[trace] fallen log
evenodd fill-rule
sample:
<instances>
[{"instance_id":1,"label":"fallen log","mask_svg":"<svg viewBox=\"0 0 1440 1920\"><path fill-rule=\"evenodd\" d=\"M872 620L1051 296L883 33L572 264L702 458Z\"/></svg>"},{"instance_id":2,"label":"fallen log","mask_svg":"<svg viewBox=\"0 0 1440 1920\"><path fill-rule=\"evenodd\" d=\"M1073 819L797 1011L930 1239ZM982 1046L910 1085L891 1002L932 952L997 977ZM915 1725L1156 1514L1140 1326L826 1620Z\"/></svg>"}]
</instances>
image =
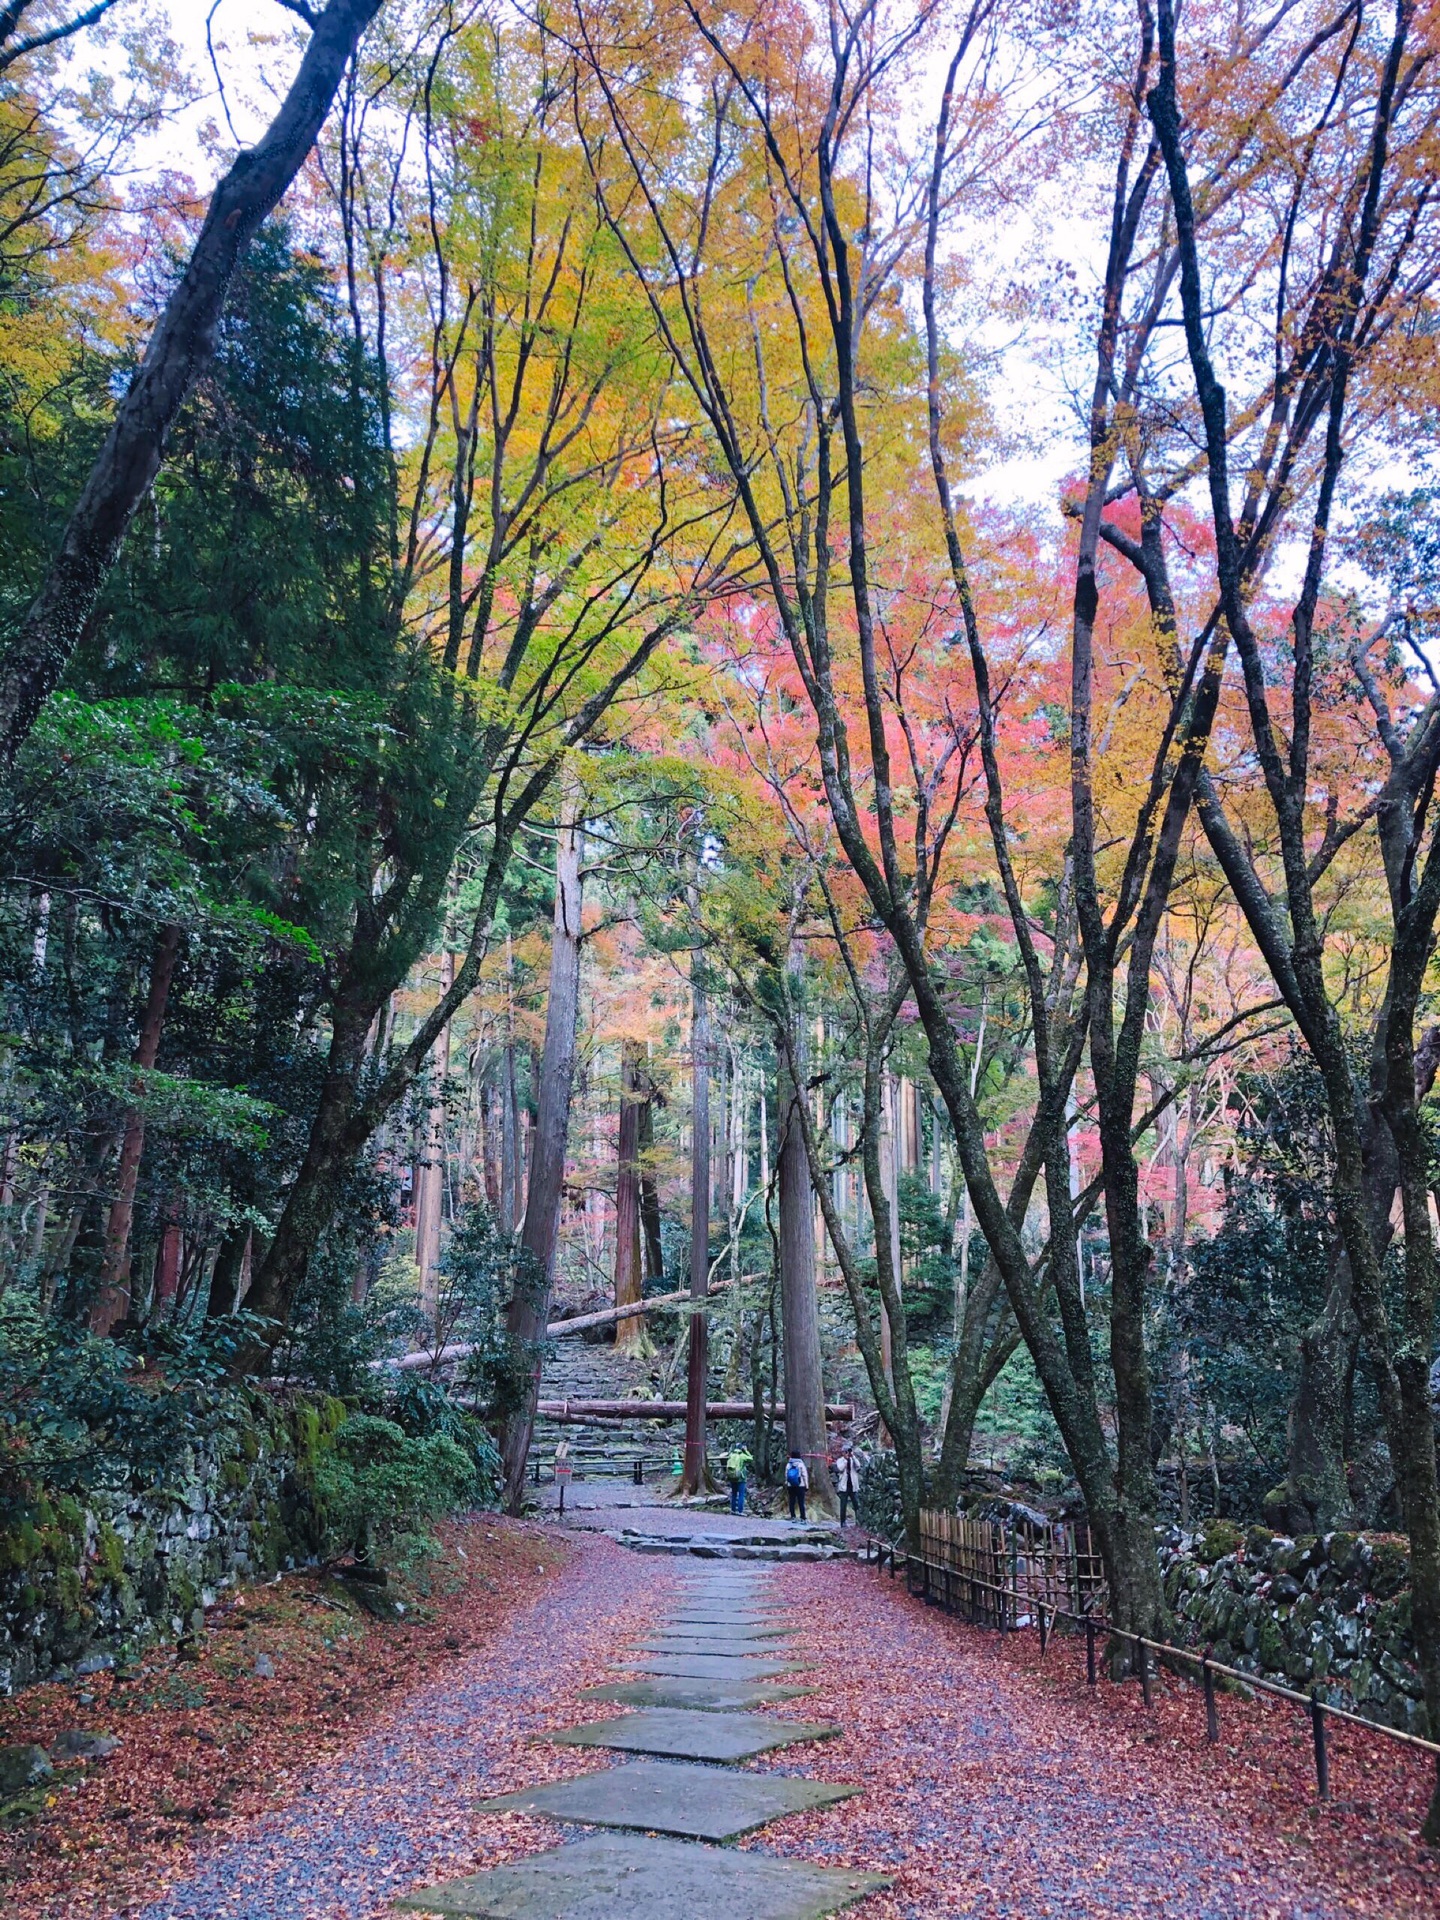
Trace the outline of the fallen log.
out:
<instances>
[{"instance_id":1,"label":"fallen log","mask_svg":"<svg viewBox=\"0 0 1440 1920\"><path fill-rule=\"evenodd\" d=\"M546 1337L555 1338L569 1336L623 1319L639 1317L654 1311L674 1307L691 1300L690 1290L686 1289L643 1299L620 1308L613 1307L549 1323L546 1328ZM468 1357L475 1349L471 1343L453 1343L436 1350L417 1350L398 1357L375 1360L369 1363L372 1371L395 1370L405 1371L440 1367ZM711 1295L723 1291L721 1285L710 1288Z\"/></svg>"},{"instance_id":2,"label":"fallen log","mask_svg":"<svg viewBox=\"0 0 1440 1920\"><path fill-rule=\"evenodd\" d=\"M686 1417L686 1401L639 1400L541 1400L537 1403L537 1416L562 1423L581 1422L591 1419L682 1420ZM707 1419L753 1419L753 1401L710 1401L706 1407ZM854 1418L854 1403L830 1403L825 1408L826 1420L848 1422ZM785 1409L783 1403L774 1408L775 1419L784 1421Z\"/></svg>"}]
</instances>

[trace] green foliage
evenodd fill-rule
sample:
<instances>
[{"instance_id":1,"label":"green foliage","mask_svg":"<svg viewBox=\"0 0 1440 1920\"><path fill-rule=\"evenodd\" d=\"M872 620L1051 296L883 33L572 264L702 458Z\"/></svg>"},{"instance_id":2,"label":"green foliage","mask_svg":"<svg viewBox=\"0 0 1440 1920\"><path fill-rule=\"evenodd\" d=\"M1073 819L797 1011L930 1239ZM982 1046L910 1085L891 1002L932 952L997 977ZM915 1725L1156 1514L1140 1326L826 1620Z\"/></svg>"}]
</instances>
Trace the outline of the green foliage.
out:
<instances>
[{"instance_id":1,"label":"green foliage","mask_svg":"<svg viewBox=\"0 0 1440 1920\"><path fill-rule=\"evenodd\" d=\"M1004 1440L1007 1466L1014 1473L1034 1477L1069 1465L1060 1436L1028 1350L1021 1347L1012 1354L1000 1371L977 1412L972 1459L978 1459L984 1449L983 1435Z\"/></svg>"},{"instance_id":2,"label":"green foliage","mask_svg":"<svg viewBox=\"0 0 1440 1920\"><path fill-rule=\"evenodd\" d=\"M225 1371L239 1341L250 1331L243 1318L209 1325L202 1336L169 1330L161 1338L133 1345L96 1337L62 1319L40 1314L24 1300L7 1299L0 1312L0 1524L8 1527L27 1520L58 1496L81 1495L96 1487L144 1487L167 1484L194 1443L249 1417L245 1396L226 1383Z\"/></svg>"},{"instance_id":3,"label":"green foliage","mask_svg":"<svg viewBox=\"0 0 1440 1920\"><path fill-rule=\"evenodd\" d=\"M394 698L416 680L416 665L376 587L371 564L388 522L391 476L378 371L359 351L329 271L296 250L284 222L271 222L249 249L222 322L215 356L187 403L153 493L126 542L66 687L43 711L0 801L0 1123L21 1145L8 1233L37 1215L44 1226L6 1279L78 1320L99 1278L106 1198L127 1111L144 1115L146 1136L131 1244L138 1318L165 1225L176 1224L196 1247L220 1245L232 1278L251 1228L266 1236L302 1156L325 1063L325 959L353 929L358 799L395 755ZM139 1073L132 1063L160 927L184 929L156 1067ZM187 1264L175 1313L190 1321L204 1313L203 1261ZM51 534L43 522L15 524L35 550L8 556L13 569L34 574ZM64 448L48 445L42 459L61 465ZM320 1378L346 1374L340 1358Z\"/></svg>"},{"instance_id":4,"label":"green foliage","mask_svg":"<svg viewBox=\"0 0 1440 1920\"><path fill-rule=\"evenodd\" d=\"M939 1197L932 1192L925 1175L912 1171L901 1174L899 1192L902 1255L906 1262L904 1290L907 1324L913 1339L932 1340L950 1329L953 1320L955 1278L958 1264L951 1250L951 1234Z\"/></svg>"},{"instance_id":5,"label":"green foliage","mask_svg":"<svg viewBox=\"0 0 1440 1920\"><path fill-rule=\"evenodd\" d=\"M472 1346L460 1374L465 1391L474 1396L492 1420L503 1420L519 1403L535 1360L509 1333L504 1322L508 1305L520 1290L542 1285L535 1264L516 1236L506 1234L489 1208L475 1204L464 1213L441 1256L438 1280L437 1334L442 1342L457 1340Z\"/></svg>"},{"instance_id":6,"label":"green foliage","mask_svg":"<svg viewBox=\"0 0 1440 1920\"><path fill-rule=\"evenodd\" d=\"M409 1437L420 1439L443 1436L468 1456L472 1463L473 1481L468 1497L473 1505L488 1506L497 1503L501 1489L502 1467L497 1447L482 1420L473 1412L459 1406L441 1385L414 1373L403 1375L386 1408L391 1418Z\"/></svg>"},{"instance_id":7,"label":"green foliage","mask_svg":"<svg viewBox=\"0 0 1440 1920\"><path fill-rule=\"evenodd\" d=\"M337 1553L352 1549L362 1561L383 1553L412 1551L424 1537L424 1522L475 1500L480 1494L475 1457L446 1432L436 1431L418 1438L407 1433L397 1422L374 1414L351 1414L316 1460L312 1486L321 1501L331 1542Z\"/></svg>"},{"instance_id":8,"label":"green foliage","mask_svg":"<svg viewBox=\"0 0 1440 1920\"><path fill-rule=\"evenodd\" d=\"M1192 1400L1212 1405L1217 1422L1244 1432L1248 1450L1241 1498L1256 1512L1266 1487L1283 1477L1288 1417L1303 1331L1324 1304L1334 1227L1329 1189L1330 1171L1321 1091L1314 1070L1298 1057L1275 1073L1254 1079L1246 1090L1254 1119L1243 1140L1244 1177L1233 1184L1221 1231L1189 1249L1189 1275L1169 1304L1169 1325L1157 1327L1158 1375L1173 1380L1174 1370L1163 1365L1167 1342L1182 1343L1189 1356Z\"/></svg>"}]
</instances>

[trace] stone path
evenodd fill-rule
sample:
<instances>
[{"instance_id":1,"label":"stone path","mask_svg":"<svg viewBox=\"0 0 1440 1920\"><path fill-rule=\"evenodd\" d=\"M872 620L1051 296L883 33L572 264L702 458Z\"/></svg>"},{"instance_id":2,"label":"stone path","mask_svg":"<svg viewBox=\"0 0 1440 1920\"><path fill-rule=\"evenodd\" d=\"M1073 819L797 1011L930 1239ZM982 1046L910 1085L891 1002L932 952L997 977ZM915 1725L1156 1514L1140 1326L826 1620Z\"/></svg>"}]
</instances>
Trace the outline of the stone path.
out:
<instances>
[{"instance_id":1,"label":"stone path","mask_svg":"<svg viewBox=\"0 0 1440 1920\"><path fill-rule=\"evenodd\" d=\"M216 1839L202 1859L178 1860L131 1920L391 1920L402 1895L411 1911L514 1920L803 1920L857 1901L846 1920L1206 1920L1433 1920L1434 1902L1350 1899L1316 1869L1305 1749L1293 1749L1304 1789L1291 1806L1269 1780L1238 1793L1239 1758L1206 1747L1191 1698L1183 1703L1184 1742L1132 1695L1092 1700L1069 1646L1073 1688L1024 1669L1010 1643L937 1613L855 1563L770 1565L627 1554L601 1532L577 1539L571 1564L488 1643L403 1697L342 1756L297 1773L287 1806ZM737 1765L552 1743L550 1733L624 1708L798 1717L839 1726L837 1736ZM640 1655L638 1640L712 1624L749 1630L740 1652ZM888 1890L859 1870L836 1871L837 1860L892 1877ZM90 1906L45 1920L102 1920ZM1373 1851L1387 1859L1383 1809Z\"/></svg>"},{"instance_id":2,"label":"stone path","mask_svg":"<svg viewBox=\"0 0 1440 1920\"><path fill-rule=\"evenodd\" d=\"M860 1792L854 1785L738 1770L738 1762L840 1733L834 1724L777 1718L749 1709L798 1696L804 1689L765 1687L764 1676L789 1667L773 1658L790 1632L766 1607L769 1577L757 1569L701 1564L682 1576L680 1601L646 1641L647 1656L626 1664L646 1676L642 1682L591 1689L589 1697L617 1698L634 1709L614 1718L555 1729L547 1736L556 1743L647 1756L575 1779L546 1783L481 1802L482 1813L520 1813L601 1830L542 1853L413 1894L397 1903L402 1910L486 1920L695 1920L822 1920L889 1884L879 1875L829 1868L724 1846L791 1813L833 1805Z\"/></svg>"}]
</instances>

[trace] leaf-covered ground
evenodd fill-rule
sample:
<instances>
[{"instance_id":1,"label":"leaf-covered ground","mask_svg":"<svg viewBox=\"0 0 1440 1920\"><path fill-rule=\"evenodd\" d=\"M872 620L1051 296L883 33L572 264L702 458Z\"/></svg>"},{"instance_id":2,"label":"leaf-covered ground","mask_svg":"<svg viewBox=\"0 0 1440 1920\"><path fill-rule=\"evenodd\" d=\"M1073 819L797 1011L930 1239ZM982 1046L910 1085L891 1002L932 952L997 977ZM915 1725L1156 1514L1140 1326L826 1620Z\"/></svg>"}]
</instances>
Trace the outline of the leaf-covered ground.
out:
<instances>
[{"instance_id":1,"label":"leaf-covered ground","mask_svg":"<svg viewBox=\"0 0 1440 1920\"><path fill-rule=\"evenodd\" d=\"M545 1742L543 1731L614 1711L579 1698L633 1639L673 1608L675 1564L629 1553L607 1540L484 1518L453 1529L444 1573L415 1621L364 1629L324 1604L303 1576L252 1593L214 1626L199 1664L157 1655L142 1674L79 1710L72 1689L40 1688L0 1708L0 1739L43 1738L69 1724L120 1733L117 1755L65 1781L39 1825L3 1837L5 1920L95 1920L117 1914L168 1920L371 1920L399 1893L555 1844L547 1822L475 1812L480 1796L605 1765L607 1757ZM840 1722L842 1738L789 1750L763 1765L863 1785L862 1798L776 1824L747 1845L891 1873L895 1888L856 1908L857 1920L1143 1916L1171 1920L1313 1920L1339 1915L1414 1917L1440 1907L1440 1867L1413 1842L1426 1788L1424 1767L1364 1734L1336 1738L1333 1807L1314 1806L1307 1725L1298 1714L1222 1700L1223 1743L1206 1747L1199 1695L1168 1682L1148 1715L1134 1686L1085 1687L1083 1645L1055 1642L1042 1666L1033 1633L998 1638L947 1618L858 1564L775 1568L815 1693L776 1711ZM276 1662L273 1681L252 1673L262 1650Z\"/></svg>"},{"instance_id":2,"label":"leaf-covered ground","mask_svg":"<svg viewBox=\"0 0 1440 1920\"><path fill-rule=\"evenodd\" d=\"M1207 1746L1200 1692L1166 1679L1147 1713L1137 1684L1086 1686L1084 1640L1053 1640L1043 1664L1034 1631L1002 1637L948 1617L873 1570L849 1564L785 1568L779 1578L818 1692L784 1711L841 1723L841 1739L809 1748L804 1771L815 1777L863 1782L864 1797L769 1831L769 1848L892 1873L896 1886L856 1911L866 1920L970 1914L981 1920L1045 1920L1045 1916L1174 1916L1176 1920L1321 1920L1321 1915L1432 1916L1440 1909L1440 1860L1413 1839L1425 1808L1428 1762L1364 1732L1337 1731L1332 1746L1332 1804L1316 1805L1309 1720L1297 1709L1220 1699L1221 1743Z\"/></svg>"},{"instance_id":3,"label":"leaf-covered ground","mask_svg":"<svg viewBox=\"0 0 1440 1920\"><path fill-rule=\"evenodd\" d=\"M40 1819L0 1830L0 1910L11 1920L86 1920L90 1916L138 1912L203 1856L226 1859L230 1842L255 1829L256 1818L286 1808L304 1815L347 1752L407 1715L414 1700L487 1663L493 1645L512 1646L570 1558L570 1547L555 1531L485 1516L442 1528L446 1552L418 1584L405 1588L406 1618L379 1622L333 1598L337 1589L303 1573L246 1592L211 1611L201 1659L185 1662L159 1648L125 1679L99 1675L73 1685L36 1687L0 1704L0 1742L46 1742L68 1727L119 1735L121 1745L109 1759L57 1772ZM234 1882L204 1913L246 1912L242 1887ZM258 1678L253 1669L262 1654L274 1665L274 1678Z\"/></svg>"}]
</instances>

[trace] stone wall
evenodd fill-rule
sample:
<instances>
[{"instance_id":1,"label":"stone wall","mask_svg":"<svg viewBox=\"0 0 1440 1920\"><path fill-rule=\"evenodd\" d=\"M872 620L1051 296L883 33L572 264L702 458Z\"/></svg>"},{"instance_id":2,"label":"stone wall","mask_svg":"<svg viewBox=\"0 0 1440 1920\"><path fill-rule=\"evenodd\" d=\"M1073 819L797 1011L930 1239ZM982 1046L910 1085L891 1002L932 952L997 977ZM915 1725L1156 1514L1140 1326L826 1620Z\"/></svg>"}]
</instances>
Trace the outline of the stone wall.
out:
<instances>
[{"instance_id":1,"label":"stone wall","mask_svg":"<svg viewBox=\"0 0 1440 1920\"><path fill-rule=\"evenodd\" d=\"M1195 1534L1170 1529L1160 1541L1166 1596L1175 1613L1177 1633L1185 1645L1210 1648L1216 1660L1304 1691L1319 1684L1332 1702L1404 1731L1426 1733L1420 1682L1413 1662L1407 1542L1394 1535L1341 1533L1299 1539L1215 1519Z\"/></svg>"},{"instance_id":2,"label":"stone wall","mask_svg":"<svg viewBox=\"0 0 1440 1920\"><path fill-rule=\"evenodd\" d=\"M344 1414L339 1402L239 1411L233 1421L186 1447L160 1486L95 1491L80 1496L47 1491L30 1501L28 1517L0 1532L0 1694L36 1682L106 1665L152 1640L184 1637L203 1622L203 1611L224 1587L310 1559L319 1545L318 1515L307 1487L306 1466L323 1434Z\"/></svg>"}]
</instances>

